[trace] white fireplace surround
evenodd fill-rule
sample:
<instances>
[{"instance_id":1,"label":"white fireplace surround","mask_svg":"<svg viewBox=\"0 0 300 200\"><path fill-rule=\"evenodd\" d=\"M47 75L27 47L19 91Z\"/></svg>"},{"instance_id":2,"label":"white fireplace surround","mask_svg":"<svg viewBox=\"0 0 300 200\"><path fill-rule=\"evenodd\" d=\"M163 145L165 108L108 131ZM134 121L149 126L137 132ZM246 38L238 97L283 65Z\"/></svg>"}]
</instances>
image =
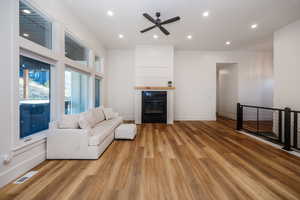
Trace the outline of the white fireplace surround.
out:
<instances>
[{"instance_id":1,"label":"white fireplace surround","mask_svg":"<svg viewBox=\"0 0 300 200\"><path fill-rule=\"evenodd\" d=\"M135 91L135 123L137 124L141 124L142 122L142 91L167 91L167 124L173 124L174 120L174 90L165 90L159 89L155 90L151 89L145 89L141 90L137 89Z\"/></svg>"},{"instance_id":2,"label":"white fireplace surround","mask_svg":"<svg viewBox=\"0 0 300 200\"><path fill-rule=\"evenodd\" d=\"M134 108L135 118L135 124L141 124L142 120L142 91L167 91L167 123L172 124L174 120L174 88L170 87L167 87L169 81L174 82L174 47L169 45L138 45L135 49L135 85L140 87L135 87L135 104Z\"/></svg>"}]
</instances>

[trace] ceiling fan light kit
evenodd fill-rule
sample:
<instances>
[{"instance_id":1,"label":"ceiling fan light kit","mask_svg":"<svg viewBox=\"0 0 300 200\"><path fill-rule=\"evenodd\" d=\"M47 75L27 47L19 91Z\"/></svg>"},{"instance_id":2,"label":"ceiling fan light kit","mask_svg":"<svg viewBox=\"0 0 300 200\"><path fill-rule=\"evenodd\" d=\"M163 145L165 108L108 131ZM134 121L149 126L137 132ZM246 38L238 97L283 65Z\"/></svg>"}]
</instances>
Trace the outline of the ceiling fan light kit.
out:
<instances>
[{"instance_id":1,"label":"ceiling fan light kit","mask_svg":"<svg viewBox=\"0 0 300 200\"><path fill-rule=\"evenodd\" d=\"M145 29L140 31L142 33L144 33L148 31L153 29L154 28L158 27L165 35L169 35L170 33L169 31L165 29L162 25L164 25L175 22L175 21L179 21L180 19L180 17L179 16L168 19L164 21L161 21L160 17L160 13L158 12L156 12L156 20L148 14L146 13L143 14L144 17L154 24L154 25Z\"/></svg>"}]
</instances>

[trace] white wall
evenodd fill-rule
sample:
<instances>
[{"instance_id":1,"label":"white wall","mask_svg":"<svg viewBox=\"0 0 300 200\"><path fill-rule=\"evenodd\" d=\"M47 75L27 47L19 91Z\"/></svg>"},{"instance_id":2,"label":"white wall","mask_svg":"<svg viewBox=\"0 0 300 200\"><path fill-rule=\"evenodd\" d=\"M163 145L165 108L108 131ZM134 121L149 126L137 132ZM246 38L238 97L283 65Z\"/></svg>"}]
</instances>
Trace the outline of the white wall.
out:
<instances>
[{"instance_id":1,"label":"white wall","mask_svg":"<svg viewBox=\"0 0 300 200\"><path fill-rule=\"evenodd\" d=\"M244 104L272 106L272 52L252 52L248 51L226 52L183 51L175 51L174 56L174 85L176 86L175 95L175 120L216 120L216 63L238 63L239 83L239 101ZM109 98L122 99L123 106L117 109L118 112L124 112L127 119L134 119L134 116L130 112L133 101L132 97L125 98L117 93L118 90L127 90L132 88L125 82L119 79L113 73L109 73L109 80L117 80L117 86L109 86L108 94ZM131 50L110 50L108 56L108 69L113 72L126 69L132 70L132 63L134 63L134 57ZM129 81L132 77L129 71L124 70L128 73L122 73L123 78L133 84L135 80ZM118 102L111 102L110 107L118 107ZM107 85L116 84L111 82ZM116 59L117 57L118 61L111 61ZM127 54L132 56L126 57Z\"/></svg>"},{"instance_id":2,"label":"white wall","mask_svg":"<svg viewBox=\"0 0 300 200\"><path fill-rule=\"evenodd\" d=\"M216 106L216 63L238 63L238 79L239 90L238 101L244 104L272 106L272 97L269 97L270 94L265 95L263 87L272 77L272 52L250 52L246 51L226 52L212 52L190 51L175 51L175 84L176 88L175 101L175 119L180 120L215 120Z\"/></svg>"},{"instance_id":3,"label":"white wall","mask_svg":"<svg viewBox=\"0 0 300 200\"><path fill-rule=\"evenodd\" d=\"M57 60L55 67L55 87L54 98L62 103L56 103L51 105L51 107L56 107L50 118L55 119L59 116L63 105L63 95L64 75L64 63L63 36L65 28L69 31L85 45L90 48L100 56L105 58L105 50L93 34L89 32L87 28L80 23L77 18L70 13L62 4L60 0L45 1L43 0L29 0L28 2L40 10L53 20L53 26L56 31L53 37L60 39L55 44L53 52L45 49L23 39L19 39L18 26L19 28L18 19L18 0L2 0L0 8L0 22L1 26L0 37L0 56L1 54L0 64L2 71L0 78L1 97L0 106L1 114L0 118L1 128L0 151L0 187L29 170L45 159L45 139L43 138L27 142L18 140L19 119L18 110L18 71L19 65L18 61L19 53L19 43L26 46L27 50L40 49L39 54L42 55L47 54ZM8 163L4 163L4 155L8 155L12 160Z\"/></svg>"},{"instance_id":4,"label":"white wall","mask_svg":"<svg viewBox=\"0 0 300 200\"><path fill-rule=\"evenodd\" d=\"M134 88L135 84L134 67L134 50L109 50L107 53L107 87L108 85L107 92L108 90L107 97L107 105L112 108L123 116L125 120L133 120L134 112Z\"/></svg>"},{"instance_id":5,"label":"white wall","mask_svg":"<svg viewBox=\"0 0 300 200\"><path fill-rule=\"evenodd\" d=\"M236 102L238 102L238 64L233 64L227 63L229 64L218 63L217 66L217 114L220 116L232 119L236 119Z\"/></svg>"},{"instance_id":6,"label":"white wall","mask_svg":"<svg viewBox=\"0 0 300 200\"><path fill-rule=\"evenodd\" d=\"M152 45L138 45L135 49L135 86L167 86L169 81L173 81L173 72L174 50L174 46Z\"/></svg>"},{"instance_id":7,"label":"white wall","mask_svg":"<svg viewBox=\"0 0 300 200\"><path fill-rule=\"evenodd\" d=\"M300 95L299 91L300 79L300 20L281 29L274 34L274 79L275 83L274 88L274 107L290 107L296 110L300 110Z\"/></svg>"}]
</instances>

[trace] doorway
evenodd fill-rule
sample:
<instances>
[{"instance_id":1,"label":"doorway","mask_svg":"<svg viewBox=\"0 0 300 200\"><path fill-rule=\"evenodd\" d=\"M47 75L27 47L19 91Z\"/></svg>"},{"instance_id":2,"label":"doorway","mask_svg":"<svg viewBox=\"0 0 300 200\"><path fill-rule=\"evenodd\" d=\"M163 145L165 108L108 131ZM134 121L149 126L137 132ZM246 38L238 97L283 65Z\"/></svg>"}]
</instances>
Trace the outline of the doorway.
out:
<instances>
[{"instance_id":1,"label":"doorway","mask_svg":"<svg viewBox=\"0 0 300 200\"><path fill-rule=\"evenodd\" d=\"M236 63L217 63L216 68L217 66L217 79L216 88L217 88L216 92L217 92L216 96L217 98L216 107L216 111L217 117L218 117L236 120L236 105L238 101L238 64Z\"/></svg>"}]
</instances>

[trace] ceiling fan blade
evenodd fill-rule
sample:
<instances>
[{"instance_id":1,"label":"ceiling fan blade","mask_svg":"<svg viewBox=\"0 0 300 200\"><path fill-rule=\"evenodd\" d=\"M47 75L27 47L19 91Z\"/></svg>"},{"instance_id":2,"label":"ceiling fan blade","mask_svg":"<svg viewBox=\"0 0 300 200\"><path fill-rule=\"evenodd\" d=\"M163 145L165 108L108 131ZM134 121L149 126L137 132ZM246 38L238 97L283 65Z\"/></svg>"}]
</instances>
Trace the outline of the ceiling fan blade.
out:
<instances>
[{"instance_id":1,"label":"ceiling fan blade","mask_svg":"<svg viewBox=\"0 0 300 200\"><path fill-rule=\"evenodd\" d=\"M171 18L160 23L160 25L162 25L174 22L180 20L180 18L178 15L177 17Z\"/></svg>"},{"instance_id":2,"label":"ceiling fan blade","mask_svg":"<svg viewBox=\"0 0 300 200\"><path fill-rule=\"evenodd\" d=\"M144 13L143 16L153 23L156 24L156 20L149 15L150 14Z\"/></svg>"},{"instance_id":3,"label":"ceiling fan blade","mask_svg":"<svg viewBox=\"0 0 300 200\"><path fill-rule=\"evenodd\" d=\"M153 26L152 26L143 30L142 30L139 32L143 33L152 29L156 27L156 25L155 25Z\"/></svg>"},{"instance_id":4,"label":"ceiling fan blade","mask_svg":"<svg viewBox=\"0 0 300 200\"><path fill-rule=\"evenodd\" d=\"M158 24L159 29L166 35L167 35L171 34L163 27L159 25Z\"/></svg>"}]
</instances>

